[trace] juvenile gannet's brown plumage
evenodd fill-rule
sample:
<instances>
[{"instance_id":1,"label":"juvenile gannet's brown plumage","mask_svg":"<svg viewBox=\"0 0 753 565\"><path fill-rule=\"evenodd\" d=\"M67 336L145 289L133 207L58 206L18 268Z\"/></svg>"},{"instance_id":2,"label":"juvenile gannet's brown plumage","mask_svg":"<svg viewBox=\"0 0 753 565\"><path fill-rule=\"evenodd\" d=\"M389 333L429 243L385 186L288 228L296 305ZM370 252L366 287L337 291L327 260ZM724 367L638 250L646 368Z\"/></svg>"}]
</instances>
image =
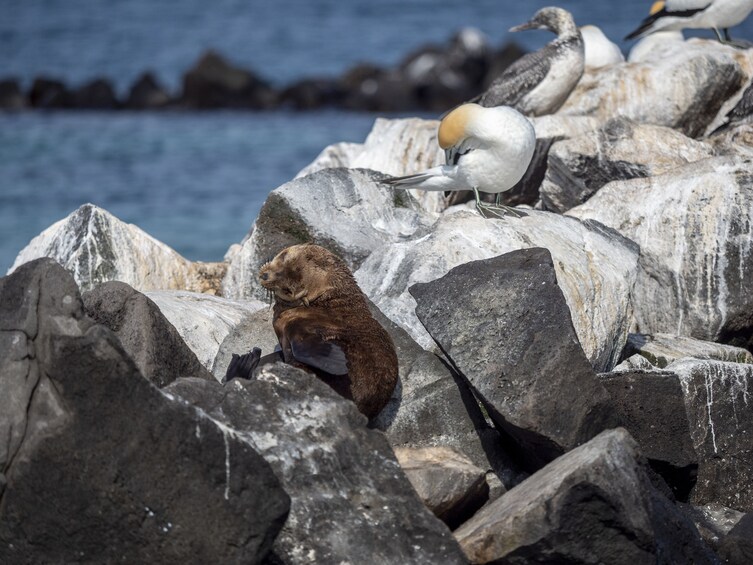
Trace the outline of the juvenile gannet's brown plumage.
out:
<instances>
[{"instance_id":1,"label":"juvenile gannet's brown plumage","mask_svg":"<svg viewBox=\"0 0 753 565\"><path fill-rule=\"evenodd\" d=\"M585 56L583 39L569 12L558 7L546 7L537 11L529 22L512 28L510 31L520 31L532 29L547 29L557 34L556 38L539 50L525 55L516 61L494 80L485 92L473 100L486 107L508 105L528 116L538 116L550 114L558 110L564 103L580 79L583 73Z\"/></svg>"},{"instance_id":2,"label":"juvenile gannet's brown plumage","mask_svg":"<svg viewBox=\"0 0 753 565\"><path fill-rule=\"evenodd\" d=\"M274 294L273 327L278 339L284 361L314 374L341 395L354 401L360 411L370 418L377 416L390 399L398 378L398 362L394 345L388 333L371 315L367 301L346 264L339 258L324 248L313 244L289 246L259 270L259 279L262 286Z\"/></svg>"}]
</instances>

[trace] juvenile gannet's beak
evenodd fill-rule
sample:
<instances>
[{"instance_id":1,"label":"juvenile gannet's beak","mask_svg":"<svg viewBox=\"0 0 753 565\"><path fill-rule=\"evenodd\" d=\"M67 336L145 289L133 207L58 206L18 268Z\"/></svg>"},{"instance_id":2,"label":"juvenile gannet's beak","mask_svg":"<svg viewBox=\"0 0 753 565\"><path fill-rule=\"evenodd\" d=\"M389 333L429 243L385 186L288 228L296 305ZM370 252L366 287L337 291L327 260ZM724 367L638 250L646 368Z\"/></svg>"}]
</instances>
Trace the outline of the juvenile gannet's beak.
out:
<instances>
[{"instance_id":1,"label":"juvenile gannet's beak","mask_svg":"<svg viewBox=\"0 0 753 565\"><path fill-rule=\"evenodd\" d=\"M509 29L509 32L516 32L534 29L539 29L543 27L535 21L530 21L525 23L515 26Z\"/></svg>"}]
</instances>

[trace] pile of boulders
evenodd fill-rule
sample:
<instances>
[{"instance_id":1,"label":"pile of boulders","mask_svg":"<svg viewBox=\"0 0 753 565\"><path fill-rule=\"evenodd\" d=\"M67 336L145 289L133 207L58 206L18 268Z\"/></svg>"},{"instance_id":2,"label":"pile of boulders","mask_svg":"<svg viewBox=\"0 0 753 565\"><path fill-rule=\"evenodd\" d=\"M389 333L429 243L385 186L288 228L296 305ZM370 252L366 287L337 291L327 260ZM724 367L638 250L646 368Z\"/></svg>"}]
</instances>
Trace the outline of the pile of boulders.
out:
<instances>
[{"instance_id":1,"label":"pile of boulders","mask_svg":"<svg viewBox=\"0 0 753 565\"><path fill-rule=\"evenodd\" d=\"M38 108L43 109L135 110L178 109L241 109L264 110L280 108L307 110L328 107L356 110L390 112L423 110L441 112L478 94L508 66L524 53L515 43L508 43L499 48L492 47L485 36L478 30L467 28L457 34L445 45L428 45L407 56L394 69L364 63L347 70L339 77L308 77L279 88L252 71L233 64L215 51L208 51L184 74L180 92L172 94L149 71L138 77L123 96L119 96L111 82L105 78L98 78L76 87L71 87L59 80L44 76L37 77L25 92L18 80L10 78L0 80L0 109Z\"/></svg>"},{"instance_id":2,"label":"pile of boulders","mask_svg":"<svg viewBox=\"0 0 753 565\"><path fill-rule=\"evenodd\" d=\"M89 204L35 237L0 284L0 554L1 561L191 560L285 563L654 563L750 563L753 520L753 176L750 171L752 125L736 114L734 124L725 118L753 77L753 53L705 40L693 40L662 50L661 57L588 72L559 113L533 120L541 150L512 198L527 195L521 218L483 219L467 204L450 204L442 194L397 190L382 183L385 174L413 173L442 161L434 140L436 121L379 119L365 143L332 145L296 178L271 192L246 238L215 264L188 262L156 240ZM345 260L397 347L400 379L387 408L369 424L356 408L311 375L281 364L266 366L254 381L222 383L231 356L259 345L266 354L276 345L267 298L255 275L262 264L284 246L304 242L322 244Z\"/></svg>"}]
</instances>

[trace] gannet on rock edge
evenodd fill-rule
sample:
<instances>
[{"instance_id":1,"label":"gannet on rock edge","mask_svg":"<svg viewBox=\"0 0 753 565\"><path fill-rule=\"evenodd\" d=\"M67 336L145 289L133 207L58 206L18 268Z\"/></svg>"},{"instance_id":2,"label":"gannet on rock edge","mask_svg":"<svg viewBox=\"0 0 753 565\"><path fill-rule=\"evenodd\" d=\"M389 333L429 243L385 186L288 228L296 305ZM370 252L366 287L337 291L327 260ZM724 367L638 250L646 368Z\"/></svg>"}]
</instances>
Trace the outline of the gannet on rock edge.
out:
<instances>
[{"instance_id":1,"label":"gannet on rock edge","mask_svg":"<svg viewBox=\"0 0 753 565\"><path fill-rule=\"evenodd\" d=\"M642 37L653 32L663 30L702 29L713 29L720 42L730 41L728 28L735 26L745 20L753 9L753 0L661 0L654 3L650 11L650 15L644 20L638 28L626 36L626 40ZM724 31L725 40L720 33L720 28Z\"/></svg>"},{"instance_id":2,"label":"gannet on rock edge","mask_svg":"<svg viewBox=\"0 0 753 565\"><path fill-rule=\"evenodd\" d=\"M529 22L509 29L513 32L534 29L547 29L557 34L557 38L535 52L529 53L517 60L498 77L483 94L473 100L486 107L505 105L511 106L529 116L539 116L553 113L561 107L583 74L585 56L582 36L569 12L560 8L549 7L538 10Z\"/></svg>"},{"instance_id":3,"label":"gannet on rock edge","mask_svg":"<svg viewBox=\"0 0 753 565\"><path fill-rule=\"evenodd\" d=\"M600 28L593 25L586 25L579 28L583 39L585 56L585 69L597 69L620 63L625 61L624 55L618 46L607 38Z\"/></svg>"},{"instance_id":4,"label":"gannet on rock edge","mask_svg":"<svg viewBox=\"0 0 753 565\"><path fill-rule=\"evenodd\" d=\"M474 103L468 103L455 108L444 117L438 128L438 144L445 150L446 164L412 175L390 178L383 181L390 185L432 191L450 191L473 190L476 200L476 206L483 217L486 211L498 216L505 211L517 216L521 214L499 203L500 194L514 187L526 172L533 156L536 140L535 131L530 121L515 109L505 106L486 108ZM480 200L479 191L497 194L496 205L485 204Z\"/></svg>"}]
</instances>

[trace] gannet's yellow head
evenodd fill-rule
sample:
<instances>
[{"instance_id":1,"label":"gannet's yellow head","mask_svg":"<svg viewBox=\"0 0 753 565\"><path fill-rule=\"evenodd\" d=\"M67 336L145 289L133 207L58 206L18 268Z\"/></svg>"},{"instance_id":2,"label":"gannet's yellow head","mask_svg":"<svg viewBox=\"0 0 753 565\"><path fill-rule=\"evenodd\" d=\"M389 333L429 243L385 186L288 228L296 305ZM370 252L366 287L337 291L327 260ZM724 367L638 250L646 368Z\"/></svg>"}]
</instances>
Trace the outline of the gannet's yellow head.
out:
<instances>
[{"instance_id":1,"label":"gannet's yellow head","mask_svg":"<svg viewBox=\"0 0 753 565\"><path fill-rule=\"evenodd\" d=\"M483 109L479 104L469 103L460 106L448 113L441 122L438 131L438 140L439 144L442 149L447 149L457 144L468 136L468 126Z\"/></svg>"},{"instance_id":2,"label":"gannet's yellow head","mask_svg":"<svg viewBox=\"0 0 753 565\"><path fill-rule=\"evenodd\" d=\"M665 5L665 1L663 0L659 0L655 2L654 2L651 7L649 13L649 15L654 15L663 9L664 9Z\"/></svg>"}]
</instances>

